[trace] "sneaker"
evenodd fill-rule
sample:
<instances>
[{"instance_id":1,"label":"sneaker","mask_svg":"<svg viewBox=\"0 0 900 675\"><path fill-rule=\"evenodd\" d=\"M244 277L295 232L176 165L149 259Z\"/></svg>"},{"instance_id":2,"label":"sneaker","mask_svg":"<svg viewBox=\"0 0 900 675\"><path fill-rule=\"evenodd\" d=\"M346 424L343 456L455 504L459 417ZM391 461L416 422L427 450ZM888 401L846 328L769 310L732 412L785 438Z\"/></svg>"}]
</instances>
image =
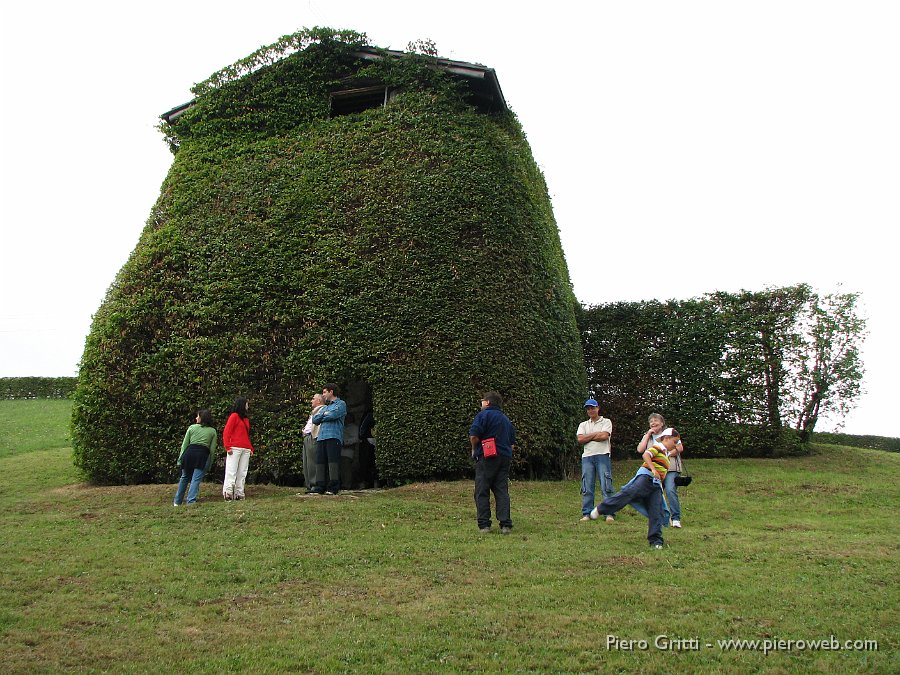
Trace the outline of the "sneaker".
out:
<instances>
[{"instance_id":1,"label":"sneaker","mask_svg":"<svg viewBox=\"0 0 900 675\"><path fill-rule=\"evenodd\" d=\"M680 520L673 520L672 523L672 527L675 528L681 528L682 526Z\"/></svg>"},{"instance_id":2,"label":"sneaker","mask_svg":"<svg viewBox=\"0 0 900 675\"><path fill-rule=\"evenodd\" d=\"M491 530L491 528L490 527L486 527L484 528L480 528L479 531L480 534L490 534Z\"/></svg>"},{"instance_id":3,"label":"sneaker","mask_svg":"<svg viewBox=\"0 0 900 675\"><path fill-rule=\"evenodd\" d=\"M173 506L176 507L178 507L182 505L176 502L173 502Z\"/></svg>"},{"instance_id":4,"label":"sneaker","mask_svg":"<svg viewBox=\"0 0 900 675\"><path fill-rule=\"evenodd\" d=\"M335 496L337 493L333 491L329 490L324 491L324 495L329 496Z\"/></svg>"},{"instance_id":5,"label":"sneaker","mask_svg":"<svg viewBox=\"0 0 900 675\"><path fill-rule=\"evenodd\" d=\"M590 521L591 520L590 516L586 515L580 519L580 522Z\"/></svg>"},{"instance_id":6,"label":"sneaker","mask_svg":"<svg viewBox=\"0 0 900 675\"><path fill-rule=\"evenodd\" d=\"M508 535L512 533L512 528L510 527L501 527L500 532L503 535Z\"/></svg>"},{"instance_id":7,"label":"sneaker","mask_svg":"<svg viewBox=\"0 0 900 675\"><path fill-rule=\"evenodd\" d=\"M597 508L596 507L591 511L589 516L591 520L597 520L599 517L599 512Z\"/></svg>"},{"instance_id":8,"label":"sneaker","mask_svg":"<svg viewBox=\"0 0 900 675\"><path fill-rule=\"evenodd\" d=\"M660 550L664 548L662 544L655 544L650 547L653 550Z\"/></svg>"},{"instance_id":9,"label":"sneaker","mask_svg":"<svg viewBox=\"0 0 900 675\"><path fill-rule=\"evenodd\" d=\"M605 519L606 523L614 523L615 521L614 517L611 515L607 515Z\"/></svg>"},{"instance_id":10,"label":"sneaker","mask_svg":"<svg viewBox=\"0 0 900 675\"><path fill-rule=\"evenodd\" d=\"M225 493L227 494L223 494L223 495L225 501L229 501L233 500L233 496L229 494Z\"/></svg>"}]
</instances>

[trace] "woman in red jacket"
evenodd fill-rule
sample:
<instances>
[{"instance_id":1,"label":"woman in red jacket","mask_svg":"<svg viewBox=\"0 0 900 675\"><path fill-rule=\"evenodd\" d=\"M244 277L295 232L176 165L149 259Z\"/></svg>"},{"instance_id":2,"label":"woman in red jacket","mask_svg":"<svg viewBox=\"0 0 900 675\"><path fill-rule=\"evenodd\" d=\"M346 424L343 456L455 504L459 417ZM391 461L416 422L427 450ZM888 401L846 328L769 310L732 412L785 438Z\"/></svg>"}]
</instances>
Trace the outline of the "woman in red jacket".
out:
<instances>
[{"instance_id":1,"label":"woman in red jacket","mask_svg":"<svg viewBox=\"0 0 900 675\"><path fill-rule=\"evenodd\" d=\"M239 500L244 499L244 488L250 457L254 450L249 438L250 424L248 416L249 402L246 398L238 397L235 402L233 410L226 423L222 437L226 455L225 479L223 486L223 493L225 500Z\"/></svg>"}]
</instances>

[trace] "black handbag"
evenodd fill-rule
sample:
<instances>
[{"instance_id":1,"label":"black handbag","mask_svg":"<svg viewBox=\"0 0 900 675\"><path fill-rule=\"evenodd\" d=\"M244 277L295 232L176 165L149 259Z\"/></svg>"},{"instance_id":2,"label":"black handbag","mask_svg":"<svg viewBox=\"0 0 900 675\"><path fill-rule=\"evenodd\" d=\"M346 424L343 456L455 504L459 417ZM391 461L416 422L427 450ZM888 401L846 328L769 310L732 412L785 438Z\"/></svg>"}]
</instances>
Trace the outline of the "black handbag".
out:
<instances>
[{"instance_id":1,"label":"black handbag","mask_svg":"<svg viewBox=\"0 0 900 675\"><path fill-rule=\"evenodd\" d=\"M682 460L682 466L683 472L679 475L675 477L674 482L676 486L682 487L690 485L694 478L686 472L686 468Z\"/></svg>"}]
</instances>

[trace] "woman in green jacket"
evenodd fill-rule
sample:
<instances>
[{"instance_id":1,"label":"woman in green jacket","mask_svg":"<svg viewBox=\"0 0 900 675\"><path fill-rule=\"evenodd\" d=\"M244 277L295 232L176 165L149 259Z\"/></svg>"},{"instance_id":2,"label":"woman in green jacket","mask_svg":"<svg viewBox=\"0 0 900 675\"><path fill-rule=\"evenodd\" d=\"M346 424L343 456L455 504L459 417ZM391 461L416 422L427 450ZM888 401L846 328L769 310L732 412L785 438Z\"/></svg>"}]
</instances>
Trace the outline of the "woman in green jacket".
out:
<instances>
[{"instance_id":1,"label":"woman in green jacket","mask_svg":"<svg viewBox=\"0 0 900 675\"><path fill-rule=\"evenodd\" d=\"M197 502L200 484L206 472L210 469L216 447L217 437L210 411L203 409L198 411L195 419L196 423L191 425L186 432L178 460L182 473L174 500L174 506L180 506L183 502L186 488L191 484L187 492L187 504Z\"/></svg>"}]
</instances>

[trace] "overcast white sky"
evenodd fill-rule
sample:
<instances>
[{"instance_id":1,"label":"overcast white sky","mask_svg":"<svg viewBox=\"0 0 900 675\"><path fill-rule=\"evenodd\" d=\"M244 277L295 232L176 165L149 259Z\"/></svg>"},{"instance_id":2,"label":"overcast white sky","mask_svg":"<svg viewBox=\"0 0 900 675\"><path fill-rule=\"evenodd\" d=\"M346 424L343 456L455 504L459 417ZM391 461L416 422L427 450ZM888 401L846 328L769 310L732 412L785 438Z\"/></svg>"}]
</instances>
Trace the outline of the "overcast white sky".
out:
<instances>
[{"instance_id":1,"label":"overcast white sky","mask_svg":"<svg viewBox=\"0 0 900 675\"><path fill-rule=\"evenodd\" d=\"M442 56L495 67L507 101L519 117L548 183L576 295L584 303L693 297L716 290L732 291L807 282L821 291L860 291L871 334L865 348L867 394L846 421L844 431L896 436L898 365L898 244L900 240L900 72L898 3L894 0L670 0L531 3L457 0L451 3L322 0L190 1L174 5L89 1L5 3L0 11L2 62L2 181L0 185L0 289L0 376L75 375L93 313L135 245L173 158L155 127L160 113L191 99L190 87L215 71L300 28L320 25L366 32L374 45L403 50L412 39L434 39ZM646 275L648 257L665 250L681 256L678 275Z\"/></svg>"}]
</instances>

